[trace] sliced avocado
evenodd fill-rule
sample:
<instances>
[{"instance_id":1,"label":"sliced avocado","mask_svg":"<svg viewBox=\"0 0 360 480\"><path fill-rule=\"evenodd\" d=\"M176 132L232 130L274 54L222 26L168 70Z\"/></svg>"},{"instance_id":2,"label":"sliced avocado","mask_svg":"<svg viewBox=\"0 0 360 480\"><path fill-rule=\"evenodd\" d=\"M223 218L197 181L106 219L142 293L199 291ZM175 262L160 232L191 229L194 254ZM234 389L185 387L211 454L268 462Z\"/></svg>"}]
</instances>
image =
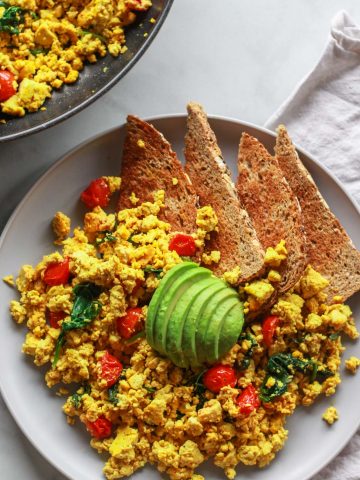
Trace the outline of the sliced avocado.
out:
<instances>
[{"instance_id":1,"label":"sliced avocado","mask_svg":"<svg viewBox=\"0 0 360 480\"><path fill-rule=\"evenodd\" d=\"M235 344L242 330L244 322L244 316L243 305L241 301L238 301L236 305L230 310L228 314L224 316L223 322L218 331L218 336L215 341L215 343L217 346L217 358L220 358L228 352Z\"/></svg>"},{"instance_id":2,"label":"sliced avocado","mask_svg":"<svg viewBox=\"0 0 360 480\"><path fill-rule=\"evenodd\" d=\"M181 367L188 367L189 365L182 347L182 336L185 323L189 312L198 299L200 294L205 290L207 290L214 284L211 275L210 275L205 278L195 283L187 290L184 293L177 303L172 313L171 320L168 325L166 341L166 352L170 359L177 365ZM193 330L195 334L195 325L193 325ZM203 298L206 300L207 296Z\"/></svg>"},{"instance_id":3,"label":"sliced avocado","mask_svg":"<svg viewBox=\"0 0 360 480\"><path fill-rule=\"evenodd\" d=\"M209 300L220 291L226 289L227 285L223 282L219 281L214 281L213 277L212 277L208 287L204 290L200 292L195 300L192 304L184 320L182 331L178 338L186 365L184 366L190 366L194 367L202 365L197 359L196 344L196 332L201 329L201 321L204 317L204 311L209 304Z\"/></svg>"},{"instance_id":4,"label":"sliced avocado","mask_svg":"<svg viewBox=\"0 0 360 480\"><path fill-rule=\"evenodd\" d=\"M239 301L237 293L228 288L227 296L222 299L218 304L213 314L209 319L208 325L200 347L204 353L206 362L213 363L218 359L218 343L219 331L224 319Z\"/></svg>"},{"instance_id":5,"label":"sliced avocado","mask_svg":"<svg viewBox=\"0 0 360 480\"><path fill-rule=\"evenodd\" d=\"M154 348L161 353L166 354L166 342L168 325L173 311L178 301L189 288L196 282L211 275L211 271L205 268L197 266L197 268L191 268L183 272L171 285L163 294L155 317L153 326L154 330Z\"/></svg>"},{"instance_id":6,"label":"sliced avocado","mask_svg":"<svg viewBox=\"0 0 360 480\"><path fill-rule=\"evenodd\" d=\"M161 303L162 298L166 291L170 288L174 281L178 279L185 272L199 266L193 262L183 262L176 265L167 272L161 280L158 286L153 295L148 308L146 324L146 335L148 343L153 347L154 345L154 325L158 309Z\"/></svg>"},{"instance_id":7,"label":"sliced avocado","mask_svg":"<svg viewBox=\"0 0 360 480\"><path fill-rule=\"evenodd\" d=\"M209 352L209 348L214 350L215 346L208 343L207 347L205 347L205 340L207 331L211 322L216 318L219 308L224 301L226 303L229 299L232 300L235 296L237 294L224 283L226 288L220 290L210 298L200 318L198 317L195 338L195 351L197 359L200 365L207 362L209 355L214 357L214 353Z\"/></svg>"}]
</instances>

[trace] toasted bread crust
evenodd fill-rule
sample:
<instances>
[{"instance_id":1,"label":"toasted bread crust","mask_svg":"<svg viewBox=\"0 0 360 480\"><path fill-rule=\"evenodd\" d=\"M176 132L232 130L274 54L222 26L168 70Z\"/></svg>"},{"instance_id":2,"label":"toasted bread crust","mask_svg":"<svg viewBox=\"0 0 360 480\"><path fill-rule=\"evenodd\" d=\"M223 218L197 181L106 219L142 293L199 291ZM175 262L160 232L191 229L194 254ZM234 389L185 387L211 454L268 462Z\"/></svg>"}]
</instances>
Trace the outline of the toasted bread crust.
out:
<instances>
[{"instance_id":1,"label":"toasted bread crust","mask_svg":"<svg viewBox=\"0 0 360 480\"><path fill-rule=\"evenodd\" d=\"M200 205L211 205L217 214L219 231L212 234L206 246L210 250L219 250L221 254L220 264L210 266L216 275L220 275L238 266L241 270L241 281L249 280L259 273L263 267L263 251L247 213L241 206L231 179L230 173L224 161L214 133L209 124L205 113L200 105L195 103L189 103L188 108L187 131L185 139L185 155L186 161L185 170L189 177L199 198Z\"/></svg>"},{"instance_id":2,"label":"toasted bread crust","mask_svg":"<svg viewBox=\"0 0 360 480\"><path fill-rule=\"evenodd\" d=\"M360 289L360 253L354 246L351 240L321 195L310 174L302 163L285 128L282 124L277 130L278 135L275 150L277 159L286 179L300 202L307 243L307 262L327 278L330 282L327 291L330 301L334 295L340 295L345 299Z\"/></svg>"},{"instance_id":3,"label":"toasted bread crust","mask_svg":"<svg viewBox=\"0 0 360 480\"><path fill-rule=\"evenodd\" d=\"M174 231L181 231L189 234L196 230L196 207L197 197L189 180L186 176L179 160L168 142L161 133L156 130L152 125L130 114L127 119L127 133L124 144L121 171L121 175L124 179L122 184L117 209L130 208L134 207L129 198L133 191L140 202L153 201L153 193L158 190L165 190L165 208L159 213L159 218L169 223ZM178 183L174 185L173 178L176 178Z\"/></svg>"},{"instance_id":4,"label":"toasted bread crust","mask_svg":"<svg viewBox=\"0 0 360 480\"><path fill-rule=\"evenodd\" d=\"M299 203L285 179L275 158L271 156L260 142L246 133L243 133L239 146L238 165L239 174L237 184L237 189L240 200L248 212L256 230L259 239L264 249L270 246L275 246L281 239L285 240L288 256L281 268L282 279L278 289L279 293L287 291L299 280L305 268L305 240Z\"/></svg>"}]
</instances>

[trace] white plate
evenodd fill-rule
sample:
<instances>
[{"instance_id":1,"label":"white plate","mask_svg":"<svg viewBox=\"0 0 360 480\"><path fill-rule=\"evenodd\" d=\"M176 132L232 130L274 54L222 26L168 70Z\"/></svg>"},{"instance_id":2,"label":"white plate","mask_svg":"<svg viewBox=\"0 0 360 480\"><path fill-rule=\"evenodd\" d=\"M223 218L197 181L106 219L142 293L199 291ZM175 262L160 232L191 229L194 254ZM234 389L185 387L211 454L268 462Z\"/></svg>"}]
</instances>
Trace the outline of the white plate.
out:
<instances>
[{"instance_id":1,"label":"white plate","mask_svg":"<svg viewBox=\"0 0 360 480\"><path fill-rule=\"evenodd\" d=\"M13 324L8 311L8 302L16 296L14 291L2 283L0 289L1 311L0 344L0 386L7 406L23 432L33 444L55 467L72 480L103 480L102 472L103 460L88 444L88 436L81 427L69 427L61 410L62 400L45 386L43 372L34 366L20 351L26 328ZM84 210L78 201L80 193L91 180L102 175L115 175L119 174L124 127L119 127L88 141L68 154L53 166L35 185L17 208L4 231L0 241L0 278L9 274L16 275L22 264L36 264L44 254L54 250L50 222L55 212L61 210L72 217L74 226L80 224ZM264 480L307 480L335 456L350 438L360 424L360 410L358 406L360 395L360 385L357 379L343 372L343 381L334 397L319 400L312 408L299 408L288 421L289 437L285 447L270 466L261 470L254 468L238 468L238 478ZM360 244L359 212L341 187L329 173L314 160L303 154L303 161L313 175L322 193L359 248ZM245 130L254 135L269 148L273 149L274 137L270 132L238 121L216 117L211 120L225 158L231 168L235 173L237 148L241 132ZM181 157L186 116L178 115L152 119L153 123L170 141ZM321 414L330 404L334 404L340 412L340 420L330 428L321 419ZM198 471L204 474L207 480L224 479L223 472L209 463ZM147 466L132 477L137 480L150 480L160 478L159 472ZM360 343L348 341L349 347L345 356L352 354L360 356ZM360 296L355 296L351 302L356 318L360 318Z\"/></svg>"}]
</instances>

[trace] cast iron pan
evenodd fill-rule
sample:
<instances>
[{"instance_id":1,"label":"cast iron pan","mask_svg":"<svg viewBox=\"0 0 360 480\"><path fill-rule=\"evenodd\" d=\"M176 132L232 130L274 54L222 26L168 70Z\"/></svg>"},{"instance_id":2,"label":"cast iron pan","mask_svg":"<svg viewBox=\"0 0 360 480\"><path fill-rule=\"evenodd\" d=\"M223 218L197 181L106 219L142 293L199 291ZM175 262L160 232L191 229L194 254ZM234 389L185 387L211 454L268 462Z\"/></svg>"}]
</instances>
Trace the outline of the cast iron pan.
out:
<instances>
[{"instance_id":1,"label":"cast iron pan","mask_svg":"<svg viewBox=\"0 0 360 480\"><path fill-rule=\"evenodd\" d=\"M126 53L116 58L109 55L101 59L95 64L86 66L80 73L79 80L71 85L65 85L59 91L53 90L52 98L45 102L46 110L27 114L21 118L13 118L0 113L0 118L5 118L6 124L0 123L0 142L4 142L40 131L52 126L78 112L94 101L106 92L128 72L145 51L159 30L174 0L153 0L153 5L147 12L137 13L137 21L126 29L126 44L128 48ZM149 23L151 18L155 19L156 23ZM148 36L143 37L146 32Z\"/></svg>"}]
</instances>

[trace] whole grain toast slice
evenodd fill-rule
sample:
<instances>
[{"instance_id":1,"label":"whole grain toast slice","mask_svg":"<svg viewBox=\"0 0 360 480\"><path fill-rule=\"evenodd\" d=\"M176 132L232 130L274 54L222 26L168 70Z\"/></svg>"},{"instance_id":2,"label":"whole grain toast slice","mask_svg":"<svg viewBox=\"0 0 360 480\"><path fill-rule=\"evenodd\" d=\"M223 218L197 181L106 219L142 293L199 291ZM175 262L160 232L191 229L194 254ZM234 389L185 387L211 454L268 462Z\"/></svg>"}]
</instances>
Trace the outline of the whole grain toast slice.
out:
<instances>
[{"instance_id":1,"label":"whole grain toast slice","mask_svg":"<svg viewBox=\"0 0 360 480\"><path fill-rule=\"evenodd\" d=\"M281 124L277 130L278 135L275 149L276 157L285 177L300 203L302 212L302 218L306 234L307 250L307 262L316 270L326 277L330 282L327 292L330 301L334 295L340 295L345 299L360 289L360 252L356 249L348 235L335 216L320 193L311 176L301 161L285 127Z\"/></svg>"},{"instance_id":2,"label":"whole grain toast slice","mask_svg":"<svg viewBox=\"0 0 360 480\"><path fill-rule=\"evenodd\" d=\"M282 279L278 287L278 294L287 291L299 280L306 266L305 257L305 239L299 202L285 179L276 159L270 155L264 146L255 138L244 132L240 141L238 160L238 172L237 189L240 201L249 214L261 243L264 249L276 246L281 239L285 240L288 253L286 261L282 263L281 268Z\"/></svg>"},{"instance_id":3,"label":"whole grain toast slice","mask_svg":"<svg viewBox=\"0 0 360 480\"><path fill-rule=\"evenodd\" d=\"M130 114L127 119L127 132L124 144L121 169L121 175L123 180L117 207L121 209L134 207L130 199L131 194L134 193L140 202L153 201L153 193L158 190L165 190L165 208L160 212L159 218L171 224L173 231L181 231L189 234L196 230L196 209L197 197L190 181L185 174L181 164L169 143L160 132L156 130L154 126Z\"/></svg>"},{"instance_id":4,"label":"whole grain toast slice","mask_svg":"<svg viewBox=\"0 0 360 480\"><path fill-rule=\"evenodd\" d=\"M218 220L218 232L213 232L207 244L207 249L220 251L221 255L220 263L210 266L216 275L220 275L240 265L241 275L240 281L250 280L262 270L264 253L251 222L247 213L241 206L229 171L224 161L214 133L209 125L206 114L200 104L190 103L187 107L188 112L187 125L187 131L185 139L185 170L190 179L195 190L199 197L200 206L211 205L217 214Z\"/></svg>"}]
</instances>

